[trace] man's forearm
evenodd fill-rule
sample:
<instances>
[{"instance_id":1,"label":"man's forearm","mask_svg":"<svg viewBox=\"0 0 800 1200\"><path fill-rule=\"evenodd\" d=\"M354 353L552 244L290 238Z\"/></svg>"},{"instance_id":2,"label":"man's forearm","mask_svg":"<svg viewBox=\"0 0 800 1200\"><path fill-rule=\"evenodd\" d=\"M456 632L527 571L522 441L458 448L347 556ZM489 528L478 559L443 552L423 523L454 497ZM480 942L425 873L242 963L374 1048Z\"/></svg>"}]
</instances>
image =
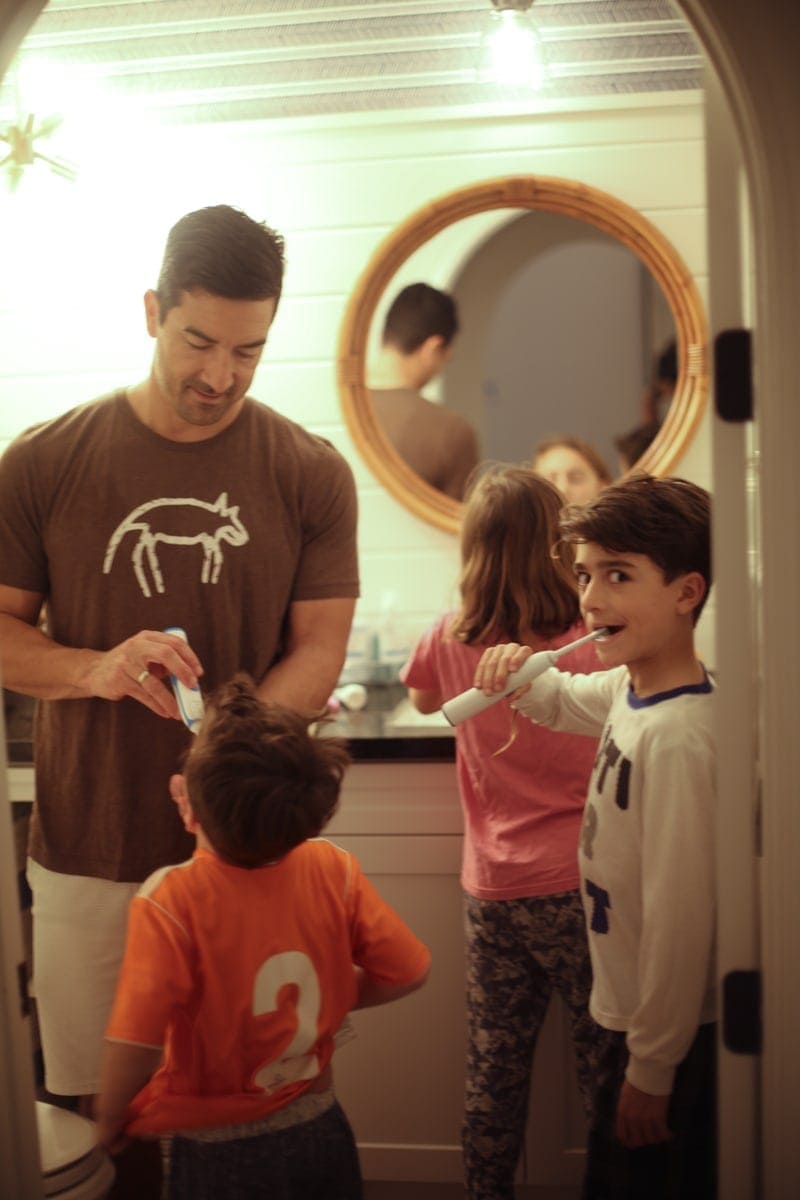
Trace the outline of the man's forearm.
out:
<instances>
[{"instance_id":1,"label":"man's forearm","mask_svg":"<svg viewBox=\"0 0 800 1200\"><path fill-rule=\"evenodd\" d=\"M344 661L343 651L308 643L290 651L264 677L257 688L257 694L262 700L279 704L314 718L321 714L337 683Z\"/></svg>"},{"instance_id":2,"label":"man's forearm","mask_svg":"<svg viewBox=\"0 0 800 1200\"><path fill-rule=\"evenodd\" d=\"M54 642L36 627L21 619L7 614L0 614L0 654L3 687L40 699L59 699L84 697L91 694L87 682L92 667L102 655L99 651L66 647Z\"/></svg>"}]
</instances>

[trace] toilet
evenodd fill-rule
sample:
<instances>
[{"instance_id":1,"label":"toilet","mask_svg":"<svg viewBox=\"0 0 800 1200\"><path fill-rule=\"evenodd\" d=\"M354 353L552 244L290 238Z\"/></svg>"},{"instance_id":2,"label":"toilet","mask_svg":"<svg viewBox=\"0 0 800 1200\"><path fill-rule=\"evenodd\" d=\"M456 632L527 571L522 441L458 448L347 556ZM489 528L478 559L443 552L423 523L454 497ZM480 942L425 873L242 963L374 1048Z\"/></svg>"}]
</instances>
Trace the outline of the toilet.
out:
<instances>
[{"instance_id":1,"label":"toilet","mask_svg":"<svg viewBox=\"0 0 800 1200\"><path fill-rule=\"evenodd\" d=\"M96 1143L95 1127L91 1121L73 1112L37 1100L36 1109L44 1195L62 1200L103 1200L108 1194L114 1181L115 1173L110 1158Z\"/></svg>"}]
</instances>

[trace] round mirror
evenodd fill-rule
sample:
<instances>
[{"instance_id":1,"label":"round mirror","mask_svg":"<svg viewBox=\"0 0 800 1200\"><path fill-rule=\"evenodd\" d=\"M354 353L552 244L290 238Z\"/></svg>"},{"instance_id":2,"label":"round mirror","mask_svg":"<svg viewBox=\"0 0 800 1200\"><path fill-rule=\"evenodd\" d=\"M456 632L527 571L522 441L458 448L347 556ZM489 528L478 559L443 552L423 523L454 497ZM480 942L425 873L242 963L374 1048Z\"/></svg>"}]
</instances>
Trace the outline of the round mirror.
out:
<instances>
[{"instance_id":1,"label":"round mirror","mask_svg":"<svg viewBox=\"0 0 800 1200\"><path fill-rule=\"evenodd\" d=\"M337 374L345 418L356 445L380 481L413 513L446 531L457 531L461 505L417 474L388 440L370 397L370 365L379 348L384 315L400 287L424 278L458 299L461 331L438 383L439 397L449 408L460 409L476 428L483 458L529 459L538 440L554 432L576 434L601 447L639 423L640 382L655 351L668 339L677 341L677 382L655 439L634 466L661 475L671 471L697 427L706 397L706 327L701 301L687 267L665 237L640 213L607 194L569 180L525 176L492 180L446 194L412 215L387 237L369 262L349 299L340 336ZM569 366L591 358L590 344L598 347L619 411L593 394L580 396L595 423L577 430L567 401L574 392ZM639 306L624 319L637 327L624 352L613 329L623 295ZM550 349L547 364L536 346L536 338ZM511 377L513 346L518 383ZM571 293L564 281L575 279Z\"/></svg>"}]
</instances>

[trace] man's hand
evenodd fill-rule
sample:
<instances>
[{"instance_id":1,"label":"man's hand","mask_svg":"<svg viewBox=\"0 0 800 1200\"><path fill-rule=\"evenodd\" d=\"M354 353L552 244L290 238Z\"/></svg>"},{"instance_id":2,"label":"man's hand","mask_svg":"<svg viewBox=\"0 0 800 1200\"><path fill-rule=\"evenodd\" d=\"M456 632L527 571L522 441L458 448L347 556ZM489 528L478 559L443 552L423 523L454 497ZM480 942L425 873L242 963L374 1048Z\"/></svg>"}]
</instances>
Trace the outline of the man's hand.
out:
<instances>
[{"instance_id":1,"label":"man's hand","mask_svg":"<svg viewBox=\"0 0 800 1200\"><path fill-rule=\"evenodd\" d=\"M673 1137L666 1121L670 1095L654 1095L639 1090L626 1079L623 1083L617 1107L615 1127L615 1134L622 1144L631 1149L666 1141Z\"/></svg>"},{"instance_id":2,"label":"man's hand","mask_svg":"<svg viewBox=\"0 0 800 1200\"><path fill-rule=\"evenodd\" d=\"M473 686L483 691L487 696L505 692L509 675L518 670L533 652L529 646L513 643L509 643L491 647L484 651L478 663L473 682ZM510 699L516 698L529 688L529 684L517 690Z\"/></svg>"},{"instance_id":3,"label":"man's hand","mask_svg":"<svg viewBox=\"0 0 800 1200\"><path fill-rule=\"evenodd\" d=\"M176 635L146 630L138 633L108 651L95 654L86 671L83 685L90 695L116 701L128 696L142 704L159 716L180 719L178 708L167 677L172 673L189 687L194 687L203 671L201 663L189 645Z\"/></svg>"}]
</instances>

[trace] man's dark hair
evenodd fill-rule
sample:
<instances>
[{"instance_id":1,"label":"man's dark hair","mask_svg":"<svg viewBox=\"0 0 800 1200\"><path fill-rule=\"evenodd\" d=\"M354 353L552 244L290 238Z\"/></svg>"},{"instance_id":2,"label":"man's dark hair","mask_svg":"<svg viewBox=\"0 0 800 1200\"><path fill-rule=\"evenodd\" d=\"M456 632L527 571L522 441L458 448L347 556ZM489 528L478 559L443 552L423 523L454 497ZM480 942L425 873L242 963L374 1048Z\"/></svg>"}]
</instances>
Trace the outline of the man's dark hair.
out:
<instances>
[{"instance_id":1,"label":"man's dark hair","mask_svg":"<svg viewBox=\"0 0 800 1200\"><path fill-rule=\"evenodd\" d=\"M704 596L693 612L693 622L697 621L706 601L711 584L711 504L708 492L693 483L677 478L659 478L639 473L607 488L585 506L572 506L563 510L560 521L561 540L571 546L577 542L591 542L617 553L633 553L646 555L662 570L666 584L689 572L698 572L707 584Z\"/></svg>"},{"instance_id":2,"label":"man's dark hair","mask_svg":"<svg viewBox=\"0 0 800 1200\"><path fill-rule=\"evenodd\" d=\"M456 302L451 295L424 283L416 283L403 288L394 299L388 311L383 328L382 341L384 345L391 346L404 354L412 354L431 336L441 337L445 346L449 346L459 330Z\"/></svg>"},{"instance_id":3,"label":"man's dark hair","mask_svg":"<svg viewBox=\"0 0 800 1200\"><path fill-rule=\"evenodd\" d=\"M156 291L159 304L159 316L162 324L171 308L179 304L183 291L201 290L224 298L242 300L263 300L280 297L285 263L283 238L265 224L257 222L241 211L226 205L218 205L197 210L181 218L172 228L168 236Z\"/></svg>"},{"instance_id":4,"label":"man's dark hair","mask_svg":"<svg viewBox=\"0 0 800 1200\"><path fill-rule=\"evenodd\" d=\"M307 718L289 709L258 700L251 680L241 673L210 696L198 735L186 759L184 775L194 814L220 858L241 867L256 868L279 859L307 839L318 836L337 808L342 777L350 758L342 740L315 736L309 731Z\"/></svg>"}]
</instances>

